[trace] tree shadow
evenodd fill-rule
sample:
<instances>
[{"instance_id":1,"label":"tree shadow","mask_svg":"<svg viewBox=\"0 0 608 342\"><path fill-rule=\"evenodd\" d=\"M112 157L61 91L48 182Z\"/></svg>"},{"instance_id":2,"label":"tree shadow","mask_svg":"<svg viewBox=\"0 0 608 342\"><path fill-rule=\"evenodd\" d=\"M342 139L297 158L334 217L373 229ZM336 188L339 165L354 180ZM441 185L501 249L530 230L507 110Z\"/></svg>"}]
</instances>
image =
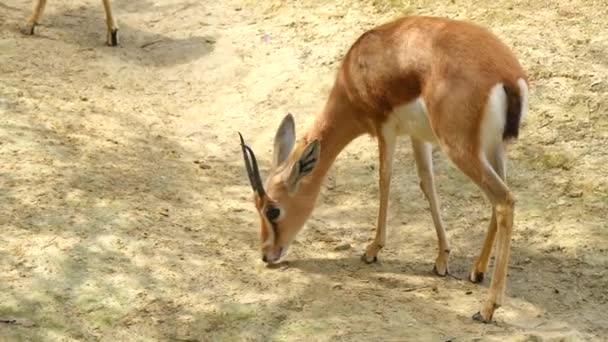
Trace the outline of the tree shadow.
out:
<instances>
[{"instance_id":1,"label":"tree shadow","mask_svg":"<svg viewBox=\"0 0 608 342\"><path fill-rule=\"evenodd\" d=\"M490 205L470 181L438 154L435 154L436 174L444 208L448 207L449 215L443 214L452 244L450 271L454 276L435 280L431 271L436 253L435 235L427 204L418 187L418 181L411 152L399 148L391 194L389 216L389 241L380 255L380 262L376 265L365 265L358 258L373 235L375 213L377 205L374 200L370 203L368 198L377 198L377 172L373 166L376 161L358 158L347 149L345 158L338 160L324 195L337 197L320 199L316 213L302 239L309 243L316 240L329 241L329 250L341 242L348 242L356 248L345 252L349 257L322 259L311 257L308 252L287 264L306 273L332 277L340 273L361 281L383 284L385 275L401 277L425 277L432 283L451 288L454 281L468 289L468 272L480 249L490 213ZM514 173L510 182L513 191L519 195L517 210L519 219L514 236L509 273L508 296L522 300L546 311L547 315L561 319L581 331L594 333L601 330L602 324L592 323L586 318L572 317L567 313L570 308L599 314L608 299L592 285L607 286L603 263L587 263L582 255L587 246L577 246L575 255L563 253L559 243L535 244L535 237L547 232L535 232L534 227L539 216L545 217L544 201L538 195L562 197L561 190L543 187L551 181L538 181L537 164L521 161L521 154L515 153L518 158L511 162L514 169L523 169L522 174ZM580 224L577 220L578 210L564 203L559 218L549 218L548 224L577 225L579 233L605 241L607 235L597 234L598 226ZM526 154L540 152L541 146L525 145ZM492 263L482 287L488 287L491 280ZM412 284L396 282L395 288L408 288ZM410 170L403 174L404 165ZM376 148L372 142L370 149Z\"/></svg>"},{"instance_id":2,"label":"tree shadow","mask_svg":"<svg viewBox=\"0 0 608 342\"><path fill-rule=\"evenodd\" d=\"M206 172L190 159L191 152L184 150L178 142L160 135L151 129L116 136L111 133L88 131L89 116L63 113L50 124L34 113L20 101L9 102L10 119L0 124L0 135L3 139L0 151L2 155L13 154L11 163L7 157L1 171L0 204L2 211L0 222L6 234L0 237L1 270L5 271L0 282L1 296L0 317L24 317L33 322L34 327L0 325L0 336L44 340L54 335L88 340L115 334L120 340L128 336L115 328L140 324L138 320L149 320L149 335L164 338L167 327L160 329L156 320L164 317L153 317L150 307L161 307L155 315L181 314L181 308L165 313L165 307L182 308L186 302L178 303L180 298L191 292L205 298L209 287L201 286L199 281L213 281L201 266L201 256L217 255L218 245L205 242L212 239L199 225L222 220L213 203L199 198L206 185L194 180ZM116 111L92 106L89 113L104 113L106 119L121 127L147 127L138 118ZM31 244L39 245L40 249L32 249ZM24 236L29 236L29 242L22 240ZM70 124L57 124L65 120ZM21 162L14 162L21 155Z\"/></svg>"},{"instance_id":3,"label":"tree shadow","mask_svg":"<svg viewBox=\"0 0 608 342\"><path fill-rule=\"evenodd\" d=\"M500 337L513 339L544 328L511 324L512 317L497 316L500 322L486 326L473 324L469 316L477 309L489 280L479 286L467 283L466 274L480 247L489 215L489 205L470 182L443 159L436 160L436 172L448 231L453 244L452 273L462 279L433 277L431 270L435 253L435 235L425 199L420 192L410 149L400 146L393 185L389 223L390 240L376 265L364 265L358 258L373 232L377 202L377 174L374 142L349 148L338 160L323 191L316 211L285 264L271 270L260 266L255 226L257 222L237 140L219 153L207 146L212 140L231 141L215 135L211 124L195 140L201 149L185 148L186 138L157 131L139 116L109 105L84 109L71 128L56 124L71 114L56 107L46 115L28 107L30 118L6 115L17 123L1 123L3 163L0 173L0 223L5 234L0 237L0 303L0 314L30 317L37 327L0 326L0 335L43 340L64 334L75 339L170 339L183 340L288 339L294 336L316 340L393 339L397 336L415 340L437 340ZM537 142L516 148L513 169L526 171L510 176L510 183L519 195L517 222L506 308L521 320L562 320L578 330L599 336L608 324L601 320L606 303L606 267L603 263L588 264L585 246L574 245L575 254L567 254L547 231L565 225L582 235L592 234L602 227L575 221L578 217L601 212L587 206L583 214L568 206L572 198L548 212L545 195L563 197L560 189L546 188L558 170L545 171L535 162L524 162L528 157L542 154L543 147ZM54 31L67 31L67 43L89 49L103 43L103 15L100 7L68 10L75 15L50 16ZM101 52L143 65L173 66L170 55L149 51L153 58L142 56L136 44L117 49L99 48ZM164 50L163 36L152 35L125 27L126 41L156 42L146 48ZM91 130L87 122L115 122L117 130ZM151 2L118 3L120 10L133 11ZM353 249L338 253L332 249L341 242L351 243ZM231 123L249 127L252 119L244 117ZM27 87L16 77L12 87ZM196 46L186 59L201 53ZM59 118L51 124L44 124L48 118ZM316 256L322 250L327 257Z\"/></svg>"},{"instance_id":4,"label":"tree shadow","mask_svg":"<svg viewBox=\"0 0 608 342\"><path fill-rule=\"evenodd\" d=\"M431 271L436 254L436 238L427 202L420 191L412 154L408 143L399 144L393 176L389 213L388 243L380 254L380 263L366 266L358 258L373 235L377 205L377 171L374 142L362 140L347 148L338 159L326 181L314 212L305 230L300 234L283 268L294 268L316 279L345 279L383 286L388 282L393 288L408 289L412 287L411 278L424 278L426 282L458 292L465 288L477 289L479 301L483 298L491 280L492 264L481 287L468 283L468 272L480 249L491 212L490 205L477 188L439 153L434 153L436 177L444 209L442 214L452 243L452 253L450 265L452 277L436 278ZM608 235L601 232L602 224L598 221L596 203L585 203L583 214L578 206L572 205L579 199L568 196L561 187L546 187L560 170L547 170L538 157L543 155L543 145L522 142L511 147L510 174L509 183L519 200L516 207L517 217L509 271L507 307L533 306L537 313L524 312L515 320L511 328L531 332L537 329L524 323L526 316L540 326L548 324L535 321L540 318L564 322L560 329L573 329L596 336L605 330L602 322L594 322L589 318L598 316L608 299L592 283L602 288L606 286L605 274L606 258L601 256L601 250L591 250L582 244L569 246L567 253L559 240L548 239L552 226L565 226L588 238L596 239L599 246L605 245ZM325 248L330 255L326 258L318 258L306 250L308 245L314 245L314 249ZM586 317L569 315L570 309L593 313ZM334 247L348 242L352 248L342 252L333 251ZM592 165L579 165L579 172L593 173ZM265 155L258 155L263 171L268 168ZM552 216L546 208L549 203L551 211L560 213ZM582 214L587 218L586 224L579 219ZM500 325L507 328L511 325L503 321ZM547 198L560 198L548 203ZM477 303L471 309L477 309Z\"/></svg>"}]
</instances>

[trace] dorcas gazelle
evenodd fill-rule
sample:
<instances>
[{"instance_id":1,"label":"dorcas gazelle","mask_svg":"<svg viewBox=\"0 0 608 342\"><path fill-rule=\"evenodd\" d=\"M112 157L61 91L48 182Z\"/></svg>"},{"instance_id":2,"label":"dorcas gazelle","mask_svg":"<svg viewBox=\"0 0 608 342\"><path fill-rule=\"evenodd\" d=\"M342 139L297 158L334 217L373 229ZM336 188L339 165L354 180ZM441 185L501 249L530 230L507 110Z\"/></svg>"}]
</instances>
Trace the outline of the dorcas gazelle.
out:
<instances>
[{"instance_id":1,"label":"dorcas gazelle","mask_svg":"<svg viewBox=\"0 0 608 342\"><path fill-rule=\"evenodd\" d=\"M470 273L470 281L480 283L487 270L493 244L496 239L496 258L489 293L474 319L485 322L491 321L494 312L503 302L509 261L515 199L506 183L506 144L517 137L521 120L526 113L528 90L526 73L510 49L489 31L470 23L434 17L407 17L383 25L366 32L353 44L343 60L333 87L323 109L306 132L296 141L294 118L288 114L281 122L274 139L273 169L263 185L254 154L241 138L241 144L261 223L261 247L263 262L274 263L280 259L311 213L325 175L340 152L354 139L367 133L377 138L379 153L379 210L375 237L361 258L368 263L376 261L378 253L385 244L387 211L393 158L397 136L410 136L422 190L430 205L430 210L438 238L438 255L433 268L440 277L447 274L450 249L440 211L433 175L431 148L435 143L460 170L482 189L492 205L492 217L483 247Z\"/></svg>"},{"instance_id":2,"label":"dorcas gazelle","mask_svg":"<svg viewBox=\"0 0 608 342\"><path fill-rule=\"evenodd\" d=\"M118 27L112 12L110 0L103 0L103 4L106 16L107 37L106 40L107 45L112 46L116 46L119 44ZM46 4L47 0L36 0L35 3L33 13L27 20L25 24L21 29L22 34L34 35L35 28L39 23L42 17Z\"/></svg>"}]
</instances>

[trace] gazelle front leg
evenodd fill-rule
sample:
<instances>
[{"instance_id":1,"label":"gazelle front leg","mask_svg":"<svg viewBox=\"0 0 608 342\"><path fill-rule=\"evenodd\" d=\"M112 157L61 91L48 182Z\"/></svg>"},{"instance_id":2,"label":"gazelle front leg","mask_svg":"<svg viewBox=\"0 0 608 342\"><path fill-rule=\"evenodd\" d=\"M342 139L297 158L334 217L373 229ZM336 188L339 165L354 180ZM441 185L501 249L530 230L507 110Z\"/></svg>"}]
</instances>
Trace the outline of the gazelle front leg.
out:
<instances>
[{"instance_id":1,"label":"gazelle front leg","mask_svg":"<svg viewBox=\"0 0 608 342\"><path fill-rule=\"evenodd\" d=\"M23 34L33 35L35 30L35 26L37 26L43 14L46 4L46 0L38 0L35 5L34 10L31 16L27 20L26 24L20 29Z\"/></svg>"},{"instance_id":2,"label":"gazelle front leg","mask_svg":"<svg viewBox=\"0 0 608 342\"><path fill-rule=\"evenodd\" d=\"M388 132L388 134L381 133L378 138L379 154L379 180L380 200L378 217L375 237L371 244L367 247L362 259L365 263L371 263L376 262L378 253L384 246L386 238L386 228L389 194L393 160L396 142L396 134L393 132Z\"/></svg>"},{"instance_id":3,"label":"gazelle front leg","mask_svg":"<svg viewBox=\"0 0 608 342\"><path fill-rule=\"evenodd\" d=\"M113 16L110 0L103 0L103 3L106 15L107 35L107 45L112 46L116 46L119 44L118 27L116 22Z\"/></svg>"},{"instance_id":4,"label":"gazelle front leg","mask_svg":"<svg viewBox=\"0 0 608 342\"><path fill-rule=\"evenodd\" d=\"M430 209L438 240L438 255L433 269L436 274L440 276L444 276L448 274L448 262L450 250L450 246L447 238L440 212L440 206L434 182L432 156L432 147L430 143L421 141L412 137L412 144L418 172L419 177L421 181L420 185L423 192L429 203Z\"/></svg>"}]
</instances>

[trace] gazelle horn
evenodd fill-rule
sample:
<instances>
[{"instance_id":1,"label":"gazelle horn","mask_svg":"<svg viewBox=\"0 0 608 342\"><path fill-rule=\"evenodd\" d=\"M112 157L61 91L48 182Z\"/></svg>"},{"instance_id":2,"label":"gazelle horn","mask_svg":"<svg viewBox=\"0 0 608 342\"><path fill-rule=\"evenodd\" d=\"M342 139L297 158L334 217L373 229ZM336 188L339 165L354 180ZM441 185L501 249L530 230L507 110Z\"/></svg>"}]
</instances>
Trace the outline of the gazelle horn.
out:
<instances>
[{"instance_id":1,"label":"gazelle horn","mask_svg":"<svg viewBox=\"0 0 608 342\"><path fill-rule=\"evenodd\" d=\"M254 191L259 197L263 197L266 195L259 172L256 158L254 152L246 145L242 136L239 131L239 135L244 158L245 164L250 182L252 187Z\"/></svg>"}]
</instances>

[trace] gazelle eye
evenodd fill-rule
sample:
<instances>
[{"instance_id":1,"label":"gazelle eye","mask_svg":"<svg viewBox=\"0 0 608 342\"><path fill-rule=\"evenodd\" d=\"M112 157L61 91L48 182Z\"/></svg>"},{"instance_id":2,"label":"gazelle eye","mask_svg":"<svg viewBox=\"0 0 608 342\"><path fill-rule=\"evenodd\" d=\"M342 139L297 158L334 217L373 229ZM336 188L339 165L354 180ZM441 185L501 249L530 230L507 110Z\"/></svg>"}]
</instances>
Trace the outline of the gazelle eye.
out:
<instances>
[{"instance_id":1,"label":"gazelle eye","mask_svg":"<svg viewBox=\"0 0 608 342\"><path fill-rule=\"evenodd\" d=\"M266 216L268 220L272 222L274 221L280 216L281 212L279 208L271 207L266 212Z\"/></svg>"}]
</instances>

